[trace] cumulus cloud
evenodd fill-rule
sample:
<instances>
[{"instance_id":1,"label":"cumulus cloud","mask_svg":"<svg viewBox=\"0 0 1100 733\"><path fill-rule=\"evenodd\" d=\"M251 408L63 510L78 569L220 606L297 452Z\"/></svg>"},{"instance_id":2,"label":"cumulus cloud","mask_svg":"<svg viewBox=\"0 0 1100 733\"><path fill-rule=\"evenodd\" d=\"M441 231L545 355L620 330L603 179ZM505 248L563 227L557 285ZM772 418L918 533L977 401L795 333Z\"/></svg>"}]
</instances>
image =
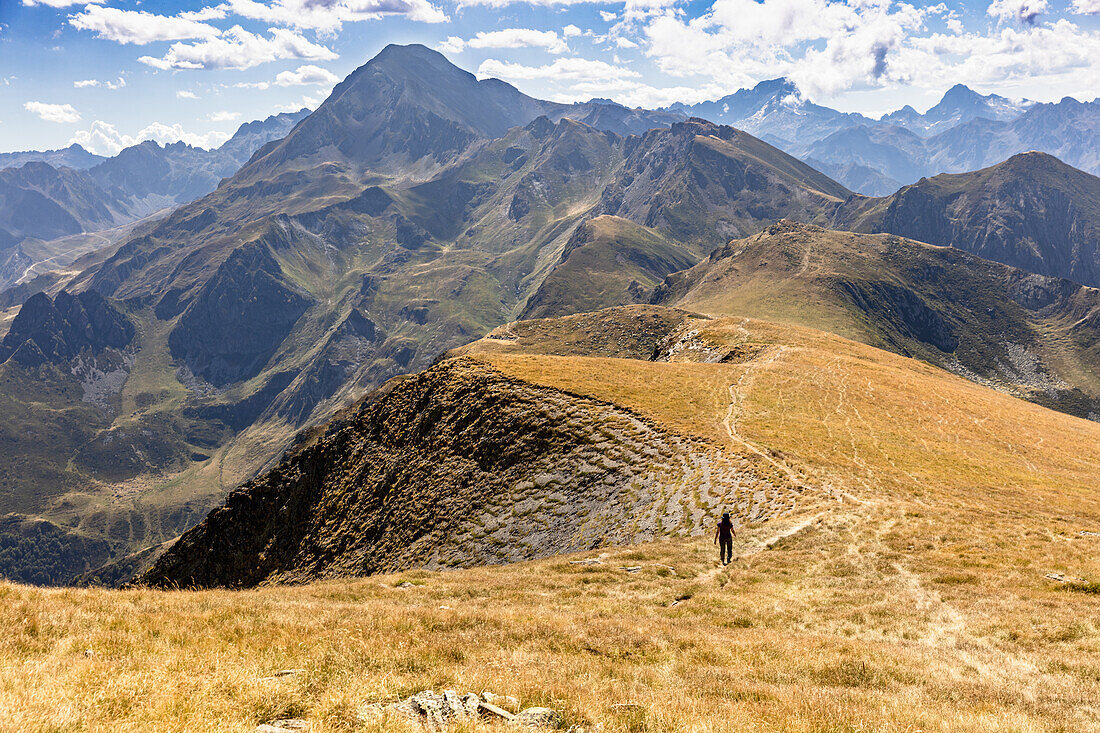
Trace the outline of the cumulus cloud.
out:
<instances>
[{"instance_id":1,"label":"cumulus cloud","mask_svg":"<svg viewBox=\"0 0 1100 733\"><path fill-rule=\"evenodd\" d=\"M907 3L883 0L851 4L834 0L716 0L708 11L693 19L684 19L672 10L649 18L643 30L648 46L647 52L664 72L678 76L707 75L715 79L724 77L738 86L747 86L762 78L788 74L810 93L830 93L854 87L876 87L900 76L893 61L907 39L923 27L928 14L941 12L938 7L921 9Z\"/></svg>"},{"instance_id":2,"label":"cumulus cloud","mask_svg":"<svg viewBox=\"0 0 1100 733\"><path fill-rule=\"evenodd\" d=\"M573 57L558 59L549 64L538 66L530 66L493 59L487 59L478 67L477 76L481 78L493 77L516 80L551 79L560 80L620 80L641 77L640 73L622 66L613 65L603 61Z\"/></svg>"},{"instance_id":3,"label":"cumulus cloud","mask_svg":"<svg viewBox=\"0 0 1100 733\"><path fill-rule=\"evenodd\" d=\"M1047 10L1048 5L1046 0L995 0L987 7L987 14L1005 21L1014 20L1027 25L1034 25L1038 17Z\"/></svg>"},{"instance_id":4,"label":"cumulus cloud","mask_svg":"<svg viewBox=\"0 0 1100 733\"><path fill-rule=\"evenodd\" d=\"M280 28L271 29L269 38L249 32L239 26L234 26L220 36L190 44L174 43L163 57L144 56L139 58L140 62L161 70L174 69L200 69L219 68L246 69L260 64L282 59L335 60L338 56L327 47L310 41L297 32Z\"/></svg>"},{"instance_id":5,"label":"cumulus cloud","mask_svg":"<svg viewBox=\"0 0 1100 733\"><path fill-rule=\"evenodd\" d=\"M331 85L339 81L339 77L326 69L313 65L303 65L292 71L283 71L276 76L275 83L280 86L309 85Z\"/></svg>"},{"instance_id":6,"label":"cumulus cloud","mask_svg":"<svg viewBox=\"0 0 1100 733\"><path fill-rule=\"evenodd\" d=\"M540 47L553 54L567 53L568 47L563 39L554 31L542 31L524 28L510 28L494 31L480 32L465 42L461 38L452 36L438 46L441 51L453 53L461 52L465 47L476 48L508 49L526 47Z\"/></svg>"},{"instance_id":7,"label":"cumulus cloud","mask_svg":"<svg viewBox=\"0 0 1100 733\"><path fill-rule=\"evenodd\" d=\"M581 28L573 24L570 24L565 26L562 30L562 36L566 38L572 38L570 37L580 36L583 32Z\"/></svg>"},{"instance_id":8,"label":"cumulus cloud","mask_svg":"<svg viewBox=\"0 0 1100 733\"><path fill-rule=\"evenodd\" d=\"M466 48L466 43L463 38L456 36L451 36L438 44L436 48L441 52L447 54L455 54L460 53Z\"/></svg>"},{"instance_id":9,"label":"cumulus cloud","mask_svg":"<svg viewBox=\"0 0 1100 733\"><path fill-rule=\"evenodd\" d=\"M184 99L189 99L194 100L199 98L194 92L187 90L180 90L176 92L177 98Z\"/></svg>"},{"instance_id":10,"label":"cumulus cloud","mask_svg":"<svg viewBox=\"0 0 1100 733\"><path fill-rule=\"evenodd\" d=\"M99 87L111 90L117 90L125 87L126 83L124 77L120 77L115 81L103 81L92 79L74 81L74 88L94 88Z\"/></svg>"},{"instance_id":11,"label":"cumulus cloud","mask_svg":"<svg viewBox=\"0 0 1100 733\"><path fill-rule=\"evenodd\" d=\"M96 119L87 130L78 131L69 142L78 144L94 154L109 156L115 155L123 149L150 139L161 144L167 144L181 141L193 146L210 149L218 147L231 136L227 133L216 131L199 134L186 132L180 124L169 125L158 122L151 123L133 136L122 133L113 125Z\"/></svg>"},{"instance_id":12,"label":"cumulus cloud","mask_svg":"<svg viewBox=\"0 0 1100 733\"><path fill-rule=\"evenodd\" d=\"M400 15L414 21L432 23L446 22L449 18L443 11L428 0L275 0L271 3L254 0L227 0L222 7L241 17L273 24L332 33L340 29L343 23L378 19L385 16Z\"/></svg>"},{"instance_id":13,"label":"cumulus cloud","mask_svg":"<svg viewBox=\"0 0 1100 733\"><path fill-rule=\"evenodd\" d=\"M81 12L69 17L69 22L74 28L94 32L97 37L123 44L143 45L155 42L218 37L220 32L217 28L194 18L159 15L143 11L125 10L117 8L89 5Z\"/></svg>"},{"instance_id":14,"label":"cumulus cloud","mask_svg":"<svg viewBox=\"0 0 1100 733\"><path fill-rule=\"evenodd\" d=\"M44 121L56 123L73 123L77 122L81 119L80 115L72 105L68 104L52 104L35 101L31 101L24 104L24 109L34 114Z\"/></svg>"},{"instance_id":15,"label":"cumulus cloud","mask_svg":"<svg viewBox=\"0 0 1100 733\"><path fill-rule=\"evenodd\" d=\"M1077 14L1091 15L1092 14L1100 14L1100 0L1074 0L1072 7L1073 12Z\"/></svg>"}]
</instances>

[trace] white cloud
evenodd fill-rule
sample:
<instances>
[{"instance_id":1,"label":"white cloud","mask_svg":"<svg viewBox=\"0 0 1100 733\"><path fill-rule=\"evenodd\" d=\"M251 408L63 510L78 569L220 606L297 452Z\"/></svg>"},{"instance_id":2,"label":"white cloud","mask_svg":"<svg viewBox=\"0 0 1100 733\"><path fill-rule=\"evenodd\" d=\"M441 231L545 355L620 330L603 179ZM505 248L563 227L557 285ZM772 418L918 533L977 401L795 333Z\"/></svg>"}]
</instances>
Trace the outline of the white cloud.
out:
<instances>
[{"instance_id":1,"label":"white cloud","mask_svg":"<svg viewBox=\"0 0 1100 733\"><path fill-rule=\"evenodd\" d=\"M266 90L270 88L271 84L268 82L239 82L232 85L235 88Z\"/></svg>"},{"instance_id":2,"label":"white cloud","mask_svg":"<svg viewBox=\"0 0 1100 733\"><path fill-rule=\"evenodd\" d=\"M188 20L199 21L222 19L226 18L228 14L228 6L224 5L204 7L196 11L188 11L179 13L177 17Z\"/></svg>"},{"instance_id":3,"label":"white cloud","mask_svg":"<svg viewBox=\"0 0 1100 733\"><path fill-rule=\"evenodd\" d=\"M199 98L194 92L187 90L180 90L176 92L177 98L184 99L189 99L194 100Z\"/></svg>"},{"instance_id":4,"label":"white cloud","mask_svg":"<svg viewBox=\"0 0 1100 733\"><path fill-rule=\"evenodd\" d=\"M562 30L562 37L569 38L582 35L583 32L581 28L573 24L568 24Z\"/></svg>"},{"instance_id":5,"label":"white cloud","mask_svg":"<svg viewBox=\"0 0 1100 733\"><path fill-rule=\"evenodd\" d=\"M193 44L176 43L171 46L165 56L159 58L147 56L140 57L138 61L159 69L198 69L219 68L246 69L260 64L283 59L334 60L338 56L325 46L310 42L297 32L286 29L276 28L269 31L271 35L266 38L245 30L239 26L235 26L223 33L221 37L204 40Z\"/></svg>"},{"instance_id":6,"label":"white cloud","mask_svg":"<svg viewBox=\"0 0 1100 733\"><path fill-rule=\"evenodd\" d=\"M826 94L855 87L877 87L905 76L895 62L907 40L924 27L925 16L939 11L937 7L919 9L907 3L878 0L850 4L836 0L715 0L708 12L687 21L671 10L649 19L644 28L649 54L661 70L676 76L707 76L716 80L724 78L731 88L750 85L760 79L783 75L791 76L810 94Z\"/></svg>"},{"instance_id":7,"label":"white cloud","mask_svg":"<svg viewBox=\"0 0 1100 733\"><path fill-rule=\"evenodd\" d=\"M593 60L573 57L558 59L549 64L541 66L526 66L521 64L488 59L479 66L477 76L481 78L493 77L516 80L548 79L585 81L595 79L606 80L618 80L641 77L639 72L621 66L617 66L598 60Z\"/></svg>"},{"instance_id":8,"label":"white cloud","mask_svg":"<svg viewBox=\"0 0 1100 733\"><path fill-rule=\"evenodd\" d=\"M1074 13L1079 14L1100 14L1100 0L1074 0L1072 7Z\"/></svg>"},{"instance_id":9,"label":"white cloud","mask_svg":"<svg viewBox=\"0 0 1100 733\"><path fill-rule=\"evenodd\" d=\"M331 85L339 81L339 77L326 69L313 65L304 65L299 67L294 71L283 71L276 76L275 83L280 86L309 85Z\"/></svg>"},{"instance_id":10,"label":"white cloud","mask_svg":"<svg viewBox=\"0 0 1100 733\"><path fill-rule=\"evenodd\" d=\"M451 36L437 45L437 50L445 54L455 54L460 53L465 49L466 45L465 40L457 36Z\"/></svg>"},{"instance_id":11,"label":"white cloud","mask_svg":"<svg viewBox=\"0 0 1100 733\"><path fill-rule=\"evenodd\" d=\"M467 41L454 35L437 45L437 49L444 53L459 53L468 48L477 48L510 49L526 47L544 48L551 54L566 53L569 49L564 40L555 31L544 31L522 28L511 28L494 31L481 31ZM576 26L567 26L573 29L580 33Z\"/></svg>"},{"instance_id":12,"label":"white cloud","mask_svg":"<svg viewBox=\"0 0 1100 733\"><path fill-rule=\"evenodd\" d=\"M616 47L620 49L631 49L638 48L638 44L624 37L619 37L615 39Z\"/></svg>"},{"instance_id":13,"label":"white cloud","mask_svg":"<svg viewBox=\"0 0 1100 733\"><path fill-rule=\"evenodd\" d=\"M22 0L22 5L29 7L40 6L46 6L56 8L60 8L69 7L75 5L81 5L100 4L105 0Z\"/></svg>"},{"instance_id":14,"label":"white cloud","mask_svg":"<svg viewBox=\"0 0 1100 733\"><path fill-rule=\"evenodd\" d=\"M36 115L44 121L56 123L73 123L77 122L81 119L80 115L72 105L68 104L52 104L35 101L24 103L24 109Z\"/></svg>"},{"instance_id":15,"label":"white cloud","mask_svg":"<svg viewBox=\"0 0 1100 733\"><path fill-rule=\"evenodd\" d=\"M1013 20L1030 25L1035 23L1039 15L1047 10L1048 5L1046 0L995 0L987 7L987 14L1005 21Z\"/></svg>"},{"instance_id":16,"label":"white cloud","mask_svg":"<svg viewBox=\"0 0 1100 733\"><path fill-rule=\"evenodd\" d=\"M202 134L188 133L178 124L168 125L158 122L150 124L132 136L119 132L115 126L96 119L87 130L78 131L69 142L80 145L91 152L100 155L113 156L123 149L147 140L153 140L161 144L167 144L181 141L193 146L210 149L218 147L231 136L225 132L213 131Z\"/></svg>"},{"instance_id":17,"label":"white cloud","mask_svg":"<svg viewBox=\"0 0 1100 733\"><path fill-rule=\"evenodd\" d=\"M556 54L567 52L568 48L564 41L555 31L542 31L524 28L510 28L495 31L479 32L472 38L465 42L466 47L475 48L511 49L525 47L537 47L546 49L549 53ZM457 41L461 43L461 39L450 37L446 43Z\"/></svg>"},{"instance_id":18,"label":"white cloud","mask_svg":"<svg viewBox=\"0 0 1100 733\"><path fill-rule=\"evenodd\" d=\"M241 114L238 112L221 111L219 112L215 112L208 115L207 119L212 122L223 122L232 121L240 118Z\"/></svg>"},{"instance_id":19,"label":"white cloud","mask_svg":"<svg viewBox=\"0 0 1100 733\"><path fill-rule=\"evenodd\" d=\"M604 22L611 22L617 19L618 15L616 13L607 11L599 11L599 15Z\"/></svg>"},{"instance_id":20,"label":"white cloud","mask_svg":"<svg viewBox=\"0 0 1100 733\"><path fill-rule=\"evenodd\" d=\"M217 37L221 33L218 29L206 23L180 16L162 16L142 11L126 10L89 4L82 12L69 17L69 23L77 29L92 31L100 38L123 44L145 45L154 42Z\"/></svg>"},{"instance_id":21,"label":"white cloud","mask_svg":"<svg viewBox=\"0 0 1100 733\"><path fill-rule=\"evenodd\" d=\"M227 0L223 7L242 17L263 22L303 29L310 29L332 33L340 29L343 23L378 19L390 15L402 15L413 21L432 23L446 22L450 19L443 11L428 0L273 0L269 3L255 0Z\"/></svg>"},{"instance_id":22,"label":"white cloud","mask_svg":"<svg viewBox=\"0 0 1100 733\"><path fill-rule=\"evenodd\" d=\"M125 87L126 83L124 78L120 76L116 81L103 81L92 79L74 81L74 88L89 88L100 87L111 90L117 90Z\"/></svg>"}]
</instances>

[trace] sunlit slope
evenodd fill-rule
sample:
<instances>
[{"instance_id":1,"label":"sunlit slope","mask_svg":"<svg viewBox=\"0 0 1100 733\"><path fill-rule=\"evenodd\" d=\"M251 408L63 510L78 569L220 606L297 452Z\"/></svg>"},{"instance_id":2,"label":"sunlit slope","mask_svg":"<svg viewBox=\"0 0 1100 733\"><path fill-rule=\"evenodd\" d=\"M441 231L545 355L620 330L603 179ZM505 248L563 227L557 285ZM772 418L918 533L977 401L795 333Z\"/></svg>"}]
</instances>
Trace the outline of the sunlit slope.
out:
<instances>
[{"instance_id":1,"label":"sunlit slope","mask_svg":"<svg viewBox=\"0 0 1100 733\"><path fill-rule=\"evenodd\" d=\"M747 316L817 328L926 361L1000 390L1079 416L1100 415L1100 290L985 260L955 248L936 246L887 234L870 235L828 230L783 220L752 237L732 241L695 266L669 276L656 292L655 302L712 315Z\"/></svg>"},{"instance_id":2,"label":"sunlit slope","mask_svg":"<svg viewBox=\"0 0 1100 733\"><path fill-rule=\"evenodd\" d=\"M715 440L746 441L808 481L872 499L886 495L921 500L977 502L995 492L999 499L1042 511L1100 512L1096 482L1100 475L1100 425L1052 411L981 386L924 363L812 329L751 319L687 319L663 342L665 362L488 352L496 347L488 337L467 349L503 372L528 381L612 402L683 430Z\"/></svg>"},{"instance_id":3,"label":"sunlit slope","mask_svg":"<svg viewBox=\"0 0 1100 733\"><path fill-rule=\"evenodd\" d=\"M1053 731L1100 730L1100 614L1094 594L1100 574L1100 426L995 392L925 364L810 329L746 319L702 319L643 305L501 328L448 363L476 372L476 360L525 384L629 411L660 429L752 456L806 487L789 513L741 528L732 566L720 567L707 535L501 566L444 572L422 571L235 592L76 591L0 586L0 666L19 674L0 678L0 706L12 728L143 731L194 728L246 731L275 718L302 717L317 731L406 729L401 721L358 722L359 704L394 700L422 689L489 690L562 711L566 724L609 731ZM653 346L664 361L540 354L536 351L583 352L583 338L558 348L554 329L589 335L589 353L641 353ZM632 334L629 315L646 325ZM285 668L301 672L272 680Z\"/></svg>"}]
</instances>

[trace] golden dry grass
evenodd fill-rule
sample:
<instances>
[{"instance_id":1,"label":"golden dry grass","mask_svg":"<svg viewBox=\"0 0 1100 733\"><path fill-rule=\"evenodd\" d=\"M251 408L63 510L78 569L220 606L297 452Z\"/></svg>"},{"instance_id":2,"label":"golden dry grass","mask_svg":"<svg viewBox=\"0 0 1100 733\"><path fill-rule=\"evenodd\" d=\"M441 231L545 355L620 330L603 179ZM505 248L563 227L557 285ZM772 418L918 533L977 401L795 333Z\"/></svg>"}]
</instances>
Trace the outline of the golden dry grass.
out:
<instances>
[{"instance_id":1,"label":"golden dry grass","mask_svg":"<svg viewBox=\"0 0 1100 733\"><path fill-rule=\"evenodd\" d=\"M360 726L354 712L361 702L394 699L422 689L489 690L561 709L569 723L615 731L1100 731L1100 606L1095 595L1046 578L1048 572L1095 582L1100 576L1100 537L1082 531L1100 531L1100 426L1001 395L917 362L806 329L731 319L708 323L698 337L714 344L755 345L744 363L704 364L493 354L481 357L514 376L619 403L674 429L759 452L799 477L811 488L795 513L740 533L735 564L721 569L707 537L607 550L604 565L574 565L567 558L443 573L424 572L240 592L50 590L0 585L0 730L67 731L251 730L259 722L290 715L307 717L316 731L392 729L398 722ZM279 681L260 679L280 669L301 667L305 673ZM637 575L618 569L640 564Z\"/></svg>"}]
</instances>

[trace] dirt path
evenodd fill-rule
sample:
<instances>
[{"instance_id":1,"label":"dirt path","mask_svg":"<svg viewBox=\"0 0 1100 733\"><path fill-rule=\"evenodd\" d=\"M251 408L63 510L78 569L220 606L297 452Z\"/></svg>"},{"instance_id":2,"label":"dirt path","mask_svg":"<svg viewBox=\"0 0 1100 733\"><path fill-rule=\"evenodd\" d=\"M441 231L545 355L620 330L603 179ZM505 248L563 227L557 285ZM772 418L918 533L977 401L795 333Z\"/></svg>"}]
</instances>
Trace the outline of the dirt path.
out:
<instances>
[{"instance_id":1,"label":"dirt path","mask_svg":"<svg viewBox=\"0 0 1100 733\"><path fill-rule=\"evenodd\" d=\"M782 540L797 534L819 521L825 516L825 512L820 512L804 517L778 530L763 540L750 536L748 540L751 544L737 548L735 562L755 555L773 547ZM710 583L729 567L720 565L697 576L697 581L704 583Z\"/></svg>"},{"instance_id":2,"label":"dirt path","mask_svg":"<svg viewBox=\"0 0 1100 733\"><path fill-rule=\"evenodd\" d=\"M784 354L788 347L780 346L770 350L767 356L746 363L745 370L736 383L728 386L730 402L724 421L724 425L731 441L745 448L752 453L760 457L780 471L796 486L802 485L803 480L801 476L785 463L775 459L765 451L741 435L737 429L737 423L744 411L745 390L751 385L757 372L775 362Z\"/></svg>"}]
</instances>

